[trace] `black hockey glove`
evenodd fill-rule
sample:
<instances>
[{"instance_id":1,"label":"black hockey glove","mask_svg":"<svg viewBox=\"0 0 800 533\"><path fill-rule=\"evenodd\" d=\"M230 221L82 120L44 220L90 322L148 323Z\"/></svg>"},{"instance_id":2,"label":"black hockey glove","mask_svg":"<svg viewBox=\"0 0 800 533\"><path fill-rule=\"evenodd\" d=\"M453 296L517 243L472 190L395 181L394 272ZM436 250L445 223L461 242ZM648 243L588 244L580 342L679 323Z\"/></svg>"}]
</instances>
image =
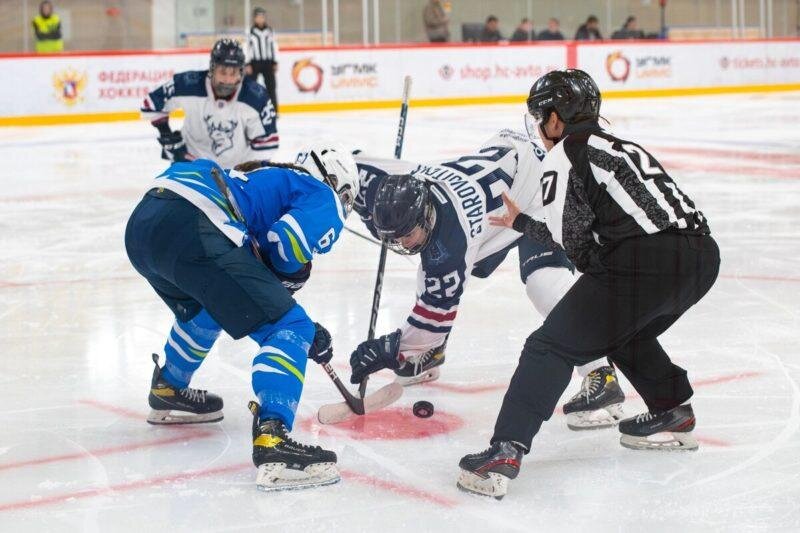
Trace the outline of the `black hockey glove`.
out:
<instances>
[{"instance_id":1,"label":"black hockey glove","mask_svg":"<svg viewBox=\"0 0 800 533\"><path fill-rule=\"evenodd\" d=\"M321 365L328 363L332 358L333 354L331 334L320 324L315 322L315 326L316 330L313 342L309 350L308 357L310 359Z\"/></svg>"},{"instance_id":2,"label":"black hockey glove","mask_svg":"<svg viewBox=\"0 0 800 533\"><path fill-rule=\"evenodd\" d=\"M178 162L188 161L192 159L189 157L185 143L180 130L172 132L162 132L157 141L162 145L162 158L171 161Z\"/></svg>"},{"instance_id":3,"label":"black hockey glove","mask_svg":"<svg viewBox=\"0 0 800 533\"><path fill-rule=\"evenodd\" d=\"M384 368L397 369L401 363L398 359L401 330L399 329L394 332L374 339L362 342L351 355L350 360L352 372L350 380L352 384L358 384L367 376Z\"/></svg>"},{"instance_id":4,"label":"black hockey glove","mask_svg":"<svg viewBox=\"0 0 800 533\"><path fill-rule=\"evenodd\" d=\"M292 294L293 294L302 288L309 278L312 270L312 262L310 261L305 263L301 269L294 273L288 274L280 272L268 265L285 288Z\"/></svg>"}]
</instances>

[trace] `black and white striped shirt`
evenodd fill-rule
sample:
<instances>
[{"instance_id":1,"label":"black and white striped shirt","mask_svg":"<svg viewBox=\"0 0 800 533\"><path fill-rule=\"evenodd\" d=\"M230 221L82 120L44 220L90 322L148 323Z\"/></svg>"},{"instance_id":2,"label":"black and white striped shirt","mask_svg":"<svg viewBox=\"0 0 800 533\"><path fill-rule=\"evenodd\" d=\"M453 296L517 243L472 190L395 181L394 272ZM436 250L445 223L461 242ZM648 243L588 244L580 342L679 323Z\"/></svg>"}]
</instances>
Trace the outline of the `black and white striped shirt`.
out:
<instances>
[{"instance_id":1,"label":"black and white striped shirt","mask_svg":"<svg viewBox=\"0 0 800 533\"><path fill-rule=\"evenodd\" d=\"M570 259L580 271L586 271L602 245L636 237L667 231L695 234L710 234L707 221L688 196L683 193L654 157L637 144L620 139L602 130L595 121L566 126L564 138L545 156L541 178L541 191L546 217L546 224L525 216L519 216L513 225L516 229L537 240L562 246Z\"/></svg>"},{"instance_id":2,"label":"black and white striped shirt","mask_svg":"<svg viewBox=\"0 0 800 533\"><path fill-rule=\"evenodd\" d=\"M253 26L250 31L248 38L249 57L249 61L269 61L277 63L278 53L278 47L272 27L267 26L263 29Z\"/></svg>"}]
</instances>

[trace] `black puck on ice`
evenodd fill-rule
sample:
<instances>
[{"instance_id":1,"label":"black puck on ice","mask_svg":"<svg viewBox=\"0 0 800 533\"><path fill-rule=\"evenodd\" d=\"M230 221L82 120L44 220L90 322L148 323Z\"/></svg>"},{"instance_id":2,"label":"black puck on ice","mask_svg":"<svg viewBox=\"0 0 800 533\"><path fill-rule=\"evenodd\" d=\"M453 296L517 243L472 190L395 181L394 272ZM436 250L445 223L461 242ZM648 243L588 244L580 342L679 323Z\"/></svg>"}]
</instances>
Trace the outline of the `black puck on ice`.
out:
<instances>
[{"instance_id":1,"label":"black puck on ice","mask_svg":"<svg viewBox=\"0 0 800 533\"><path fill-rule=\"evenodd\" d=\"M416 417L423 418L428 418L432 416L434 412L434 408L433 404L427 401L417 401L413 406L413 413Z\"/></svg>"}]
</instances>

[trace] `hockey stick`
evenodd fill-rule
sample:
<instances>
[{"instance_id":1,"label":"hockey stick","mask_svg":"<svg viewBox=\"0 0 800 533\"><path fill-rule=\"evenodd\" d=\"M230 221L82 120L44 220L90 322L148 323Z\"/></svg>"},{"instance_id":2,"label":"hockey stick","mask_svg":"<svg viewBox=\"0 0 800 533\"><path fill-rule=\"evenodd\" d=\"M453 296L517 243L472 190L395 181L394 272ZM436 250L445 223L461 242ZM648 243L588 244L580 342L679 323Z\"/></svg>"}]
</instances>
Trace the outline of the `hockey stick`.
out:
<instances>
[{"instance_id":1,"label":"hockey stick","mask_svg":"<svg viewBox=\"0 0 800 533\"><path fill-rule=\"evenodd\" d=\"M382 242L373 296L373 300L370 320L368 332L368 340L374 339L383 283L385 267L388 249L386 242ZM411 76L405 76L400 115L395 146L394 155L395 159L401 159L408 109L408 103L411 86ZM361 398L364 398L369 377L367 375L362 381L359 387L359 394Z\"/></svg>"},{"instance_id":2,"label":"hockey stick","mask_svg":"<svg viewBox=\"0 0 800 533\"><path fill-rule=\"evenodd\" d=\"M362 415L366 413L365 406L366 402L371 406L377 403L380 404L384 395L388 392L392 392L390 396L397 393L390 391L384 391L385 387L366 398L359 398L351 394L329 363L322 364L322 366L328 376L332 381L344 399L345 403L352 412ZM245 220L234 196L233 196L219 172L216 168L212 168L211 173L217 187L224 196L228 207L237 221L244 224ZM260 247L255 239L249 239L253 252L257 259L263 263ZM388 402L396 401L397 397Z\"/></svg>"},{"instance_id":3,"label":"hockey stick","mask_svg":"<svg viewBox=\"0 0 800 533\"><path fill-rule=\"evenodd\" d=\"M324 405L318 410L318 420L324 424L331 424L343 421L350 417L353 413L360 415L382 408L394 402L402 396L403 386L394 382L384 386L373 394L365 395L369 375L363 379L359 387L359 395L361 399L362 413L354 410L345 396L345 403L330 404ZM368 335L368 341L375 337L375 330L382 289L386 261L388 249L386 242L382 242L374 291ZM408 103L411 86L411 76L405 76L401 108L394 153L395 159L401 159L408 109Z\"/></svg>"}]
</instances>

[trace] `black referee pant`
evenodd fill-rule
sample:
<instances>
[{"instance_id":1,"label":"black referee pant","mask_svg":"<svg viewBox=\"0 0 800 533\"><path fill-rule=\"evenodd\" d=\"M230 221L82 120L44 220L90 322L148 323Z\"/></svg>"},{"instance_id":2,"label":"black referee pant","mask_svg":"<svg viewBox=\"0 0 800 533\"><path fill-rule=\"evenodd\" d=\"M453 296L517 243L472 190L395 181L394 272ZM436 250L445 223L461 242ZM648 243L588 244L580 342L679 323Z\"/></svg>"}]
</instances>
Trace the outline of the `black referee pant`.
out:
<instances>
[{"instance_id":1,"label":"black referee pant","mask_svg":"<svg viewBox=\"0 0 800 533\"><path fill-rule=\"evenodd\" d=\"M719 250L713 237L666 232L630 239L602 247L595 263L577 281L550 313L541 327L528 337L499 413L492 441L516 441L529 448L543 421L549 419L571 378L573 368L606 355L621 370L642 397L650 411L670 409L688 400L693 393L685 371L671 361L657 340L682 314L706 294L717 278L720 261Z\"/></svg>"},{"instance_id":2,"label":"black referee pant","mask_svg":"<svg viewBox=\"0 0 800 533\"><path fill-rule=\"evenodd\" d=\"M259 74L263 75L265 87L266 87L268 94L277 112L278 104L276 89L276 81L274 69L275 62L271 61L251 61L250 65L252 70L252 79L258 82L258 76Z\"/></svg>"}]
</instances>

